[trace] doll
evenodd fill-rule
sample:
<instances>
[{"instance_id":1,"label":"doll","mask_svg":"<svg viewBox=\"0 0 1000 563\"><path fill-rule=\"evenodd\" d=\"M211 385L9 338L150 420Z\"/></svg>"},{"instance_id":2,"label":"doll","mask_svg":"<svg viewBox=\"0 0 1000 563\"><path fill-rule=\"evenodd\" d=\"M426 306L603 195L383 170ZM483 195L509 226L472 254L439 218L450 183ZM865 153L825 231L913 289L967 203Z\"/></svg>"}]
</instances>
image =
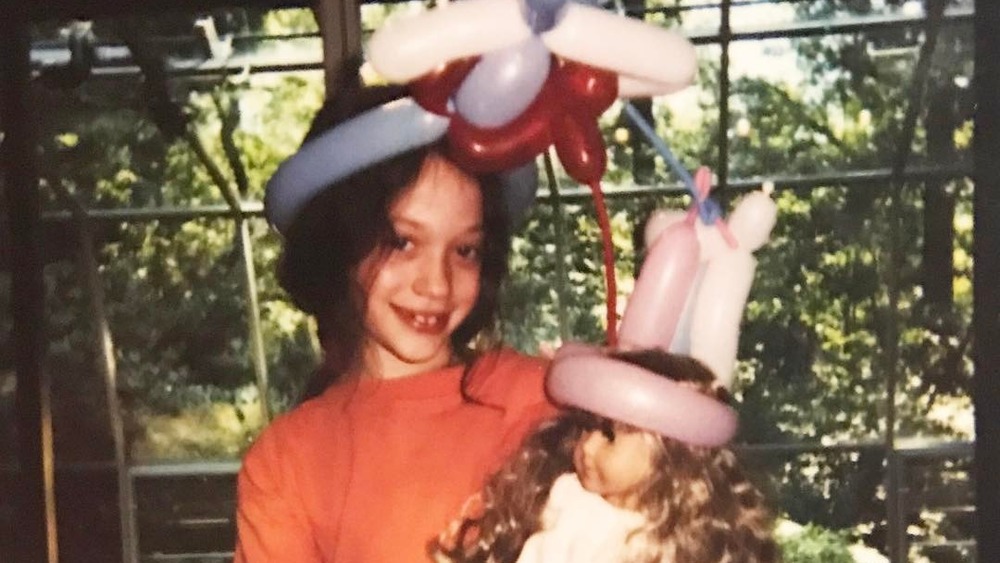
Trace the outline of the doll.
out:
<instances>
[{"instance_id":1,"label":"doll","mask_svg":"<svg viewBox=\"0 0 1000 563\"><path fill-rule=\"evenodd\" d=\"M705 226L695 223L695 214L659 216L657 228L647 228L650 250L622 322L620 350L604 350L578 344L563 345L545 377L548 396L570 410L542 425L485 485L479 511L465 517L455 533L440 540L437 553L446 561L466 562L555 563L705 563L728 562L765 563L779 560L778 549L770 535L771 518L760 492L747 480L727 444L737 430L737 415L729 405L728 385L732 378L739 322L756 265L751 253L762 245L774 224L776 209L767 190L749 195L740 202L728 224L716 216ZM708 171L702 169L697 180L707 195Z\"/></svg>"},{"instance_id":2,"label":"doll","mask_svg":"<svg viewBox=\"0 0 1000 563\"><path fill-rule=\"evenodd\" d=\"M771 518L760 492L745 478L732 451L722 446L692 445L685 429L675 433L684 439L576 407L543 424L489 481L483 492L481 513L464 521L450 550L439 547L444 560L468 562L564 563L643 562L703 563L727 561L752 563L778 561L777 546L770 536ZM726 417L729 394L702 363L692 358L654 349L640 351L608 353L598 360L643 377L652 377L679 393L683 405L698 397L719 406L715 414ZM573 376L564 369L581 366L580 359L592 364L596 358L580 356L557 356L550 375Z\"/></svg>"}]
</instances>

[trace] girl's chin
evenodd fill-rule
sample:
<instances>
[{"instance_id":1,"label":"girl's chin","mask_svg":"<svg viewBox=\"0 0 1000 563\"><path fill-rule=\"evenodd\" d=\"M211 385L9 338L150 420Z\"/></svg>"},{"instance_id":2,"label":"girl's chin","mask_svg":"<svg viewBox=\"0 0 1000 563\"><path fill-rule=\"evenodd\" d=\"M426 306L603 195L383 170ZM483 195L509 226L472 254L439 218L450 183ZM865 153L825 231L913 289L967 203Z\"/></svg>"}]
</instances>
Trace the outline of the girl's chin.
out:
<instances>
[{"instance_id":1,"label":"girl's chin","mask_svg":"<svg viewBox=\"0 0 1000 563\"><path fill-rule=\"evenodd\" d=\"M401 375L407 375L440 368L449 364L452 355L448 343L439 343L435 345L426 347L412 346L386 347L381 345L376 353L376 357L383 370L402 371Z\"/></svg>"}]
</instances>

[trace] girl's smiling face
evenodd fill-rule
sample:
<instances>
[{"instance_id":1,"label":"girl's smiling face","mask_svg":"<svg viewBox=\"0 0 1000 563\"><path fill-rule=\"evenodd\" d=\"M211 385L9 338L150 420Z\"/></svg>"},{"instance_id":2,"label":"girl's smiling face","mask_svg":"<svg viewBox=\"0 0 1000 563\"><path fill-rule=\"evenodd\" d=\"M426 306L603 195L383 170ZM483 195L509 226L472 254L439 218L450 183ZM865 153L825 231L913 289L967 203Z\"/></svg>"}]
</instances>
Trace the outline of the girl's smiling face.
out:
<instances>
[{"instance_id":1,"label":"girl's smiling face","mask_svg":"<svg viewBox=\"0 0 1000 563\"><path fill-rule=\"evenodd\" d=\"M365 367L368 374L386 378L401 377L447 366L452 360L451 334L475 306L480 286L480 255L483 242L482 197L476 181L439 156L432 155L427 158L414 184L403 191L389 209L389 217L394 231L390 246L384 253L376 252L361 263L359 275L367 294L365 312Z\"/></svg>"},{"instance_id":2,"label":"girl's smiling face","mask_svg":"<svg viewBox=\"0 0 1000 563\"><path fill-rule=\"evenodd\" d=\"M658 438L654 434L611 421L605 420L600 428L584 430L574 448L574 467L583 487L589 491L600 495L611 504L625 509L635 509L644 486L653 475L654 467L654 454Z\"/></svg>"}]
</instances>

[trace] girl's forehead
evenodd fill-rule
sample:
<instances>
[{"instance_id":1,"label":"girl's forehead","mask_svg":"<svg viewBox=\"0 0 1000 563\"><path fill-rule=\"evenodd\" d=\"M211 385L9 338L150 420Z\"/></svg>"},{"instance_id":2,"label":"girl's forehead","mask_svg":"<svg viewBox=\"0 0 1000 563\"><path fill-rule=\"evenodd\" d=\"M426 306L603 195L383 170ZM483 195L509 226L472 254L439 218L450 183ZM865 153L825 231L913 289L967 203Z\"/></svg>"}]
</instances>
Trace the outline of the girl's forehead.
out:
<instances>
[{"instance_id":1,"label":"girl's forehead","mask_svg":"<svg viewBox=\"0 0 1000 563\"><path fill-rule=\"evenodd\" d=\"M415 182L404 190L391 206L391 214L394 220L406 220L419 223L427 221L434 222L444 218L457 226L466 227L476 227L482 222L482 197L478 184L475 179L466 174L444 159L435 155L430 155L425 162Z\"/></svg>"}]
</instances>

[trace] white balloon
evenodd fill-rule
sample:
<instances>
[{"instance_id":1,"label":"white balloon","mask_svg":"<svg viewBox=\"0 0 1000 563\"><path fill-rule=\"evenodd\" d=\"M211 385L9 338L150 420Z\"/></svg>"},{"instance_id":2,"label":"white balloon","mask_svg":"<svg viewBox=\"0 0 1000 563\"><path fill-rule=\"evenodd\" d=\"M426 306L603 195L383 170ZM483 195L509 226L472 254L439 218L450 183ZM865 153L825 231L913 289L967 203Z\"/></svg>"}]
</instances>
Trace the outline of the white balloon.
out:
<instances>
[{"instance_id":1,"label":"white balloon","mask_svg":"<svg viewBox=\"0 0 1000 563\"><path fill-rule=\"evenodd\" d=\"M519 43L534 35L524 19L518 0L461 0L415 15L410 15L391 20L372 36L366 53L374 69L389 81L405 83L454 60L479 55Z\"/></svg>"},{"instance_id":2,"label":"white balloon","mask_svg":"<svg viewBox=\"0 0 1000 563\"><path fill-rule=\"evenodd\" d=\"M635 19L622 16L596 7L570 2L553 29L542 34L543 40L552 52L567 59L618 73L625 80L618 83L627 89L621 96L648 96L672 93L688 86L693 82L697 71L697 60L693 44L683 35Z\"/></svg>"},{"instance_id":3,"label":"white balloon","mask_svg":"<svg viewBox=\"0 0 1000 563\"><path fill-rule=\"evenodd\" d=\"M653 97L671 93L684 88L687 84L678 87L678 84L665 84L634 76L621 73L618 77L618 96L625 99Z\"/></svg>"},{"instance_id":4,"label":"white balloon","mask_svg":"<svg viewBox=\"0 0 1000 563\"><path fill-rule=\"evenodd\" d=\"M685 297L686 301L680 317L677 322L677 329L668 351L676 354L691 355L691 326L694 315L694 311L699 295L699 290L707 268L706 262L702 262L699 267L691 287Z\"/></svg>"},{"instance_id":5,"label":"white balloon","mask_svg":"<svg viewBox=\"0 0 1000 563\"><path fill-rule=\"evenodd\" d=\"M717 225L706 225L699 218L697 222L697 227L696 231L699 238L699 243L701 247L703 261L710 261L720 254L730 249L729 243L726 241Z\"/></svg>"},{"instance_id":6,"label":"white balloon","mask_svg":"<svg viewBox=\"0 0 1000 563\"><path fill-rule=\"evenodd\" d=\"M717 257L707 264L699 287L690 327L690 355L706 364L713 372L722 385L729 387L732 381L738 347L741 320L754 276L756 261L747 250L735 249Z\"/></svg>"},{"instance_id":7,"label":"white balloon","mask_svg":"<svg viewBox=\"0 0 1000 563\"><path fill-rule=\"evenodd\" d=\"M749 194L742 199L730 215L728 222L729 229L741 245L752 251L758 249L767 241L776 222L777 214L777 206L770 196L761 191L756 191Z\"/></svg>"}]
</instances>

